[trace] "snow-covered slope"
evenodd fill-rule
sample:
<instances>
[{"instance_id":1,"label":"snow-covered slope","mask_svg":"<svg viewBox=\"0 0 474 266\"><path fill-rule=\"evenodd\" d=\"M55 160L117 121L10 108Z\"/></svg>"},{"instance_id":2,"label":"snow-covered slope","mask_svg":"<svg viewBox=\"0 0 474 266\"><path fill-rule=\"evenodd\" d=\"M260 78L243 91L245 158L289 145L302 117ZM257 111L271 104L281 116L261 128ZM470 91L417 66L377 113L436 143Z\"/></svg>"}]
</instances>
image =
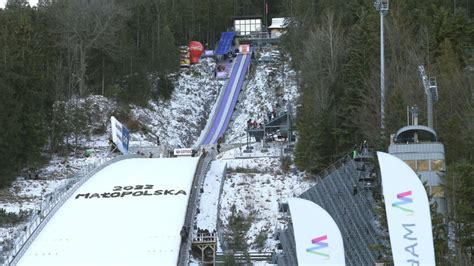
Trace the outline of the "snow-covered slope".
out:
<instances>
[{"instance_id":1,"label":"snow-covered slope","mask_svg":"<svg viewBox=\"0 0 474 266\"><path fill-rule=\"evenodd\" d=\"M226 133L226 142L232 142L241 141L245 134L248 119L257 120L258 123L262 122L267 113L273 110L279 113L286 111L286 106L288 102L295 107L299 95L297 89L295 77L295 71L290 68L288 58L283 57L280 51L269 48L267 48L257 53L256 60L252 61L250 78L247 82L247 86L242 91L237 107L237 110L233 117L233 122L229 127Z\"/></svg>"},{"instance_id":2,"label":"snow-covered slope","mask_svg":"<svg viewBox=\"0 0 474 266\"><path fill-rule=\"evenodd\" d=\"M107 127L111 116L117 109L116 103L102 96L94 95L84 99L75 99L65 103L66 109L78 108L85 111L88 125L86 133L93 135L79 136L76 152L68 155L53 155L48 164L43 167L27 172L12 184L11 188L0 191L0 207L8 212L19 213L20 210L31 211L39 209L45 195L52 193L80 170L96 165L117 155L109 152L109 146L108 139L110 131ZM179 73L173 94L170 101L150 102L148 108L132 106L132 116L158 136L163 144L170 147L188 147L198 138L200 131L203 127L220 88L223 82L212 79L212 70L216 63L211 59L205 59L201 63ZM156 145L156 140L152 134L146 134L142 132L131 133L130 147L148 147ZM22 225L0 224L0 244L11 239ZM91 155L86 157L83 152L87 149L93 151ZM94 132L99 132L105 130L104 134L94 135ZM75 144L71 137L69 142Z\"/></svg>"},{"instance_id":3,"label":"snow-covered slope","mask_svg":"<svg viewBox=\"0 0 474 266\"><path fill-rule=\"evenodd\" d=\"M188 200L198 159L189 157L187 158L170 158L150 159L138 158L122 160L106 167L87 180L55 213L20 259L18 265L153 265L158 262L163 265L176 265L181 242L180 231L185 218Z\"/></svg>"},{"instance_id":4,"label":"snow-covered slope","mask_svg":"<svg viewBox=\"0 0 474 266\"><path fill-rule=\"evenodd\" d=\"M312 184L303 180L303 174L296 171L295 167L291 166L292 171L285 173L281 172L279 155L283 152L284 144L276 143L271 145L269 152L261 152L259 144L255 144L254 153L244 155L251 158L243 159L242 151L237 148L219 155L205 178L199 213L196 223L199 228L212 230L216 228L218 215L224 228L231 213L230 208L235 204L237 209L252 217L253 222L246 235L250 250L256 250L255 236L264 231L268 239L264 241L264 250L269 251L274 249L275 242L271 239L275 229L283 223L277 211L278 202L303 190ZM156 144L153 134L159 136L161 143L171 148L191 146L197 139L205 125L219 92L224 82L213 79L212 71L215 65L213 59L205 59L201 63L179 73L174 93L169 101L149 102L149 108L132 106L131 115L150 130L152 135L139 132L131 134L131 146L152 146ZM288 60L283 57L279 51L272 48L265 48L257 52L257 58L252 63L250 76L240 98L225 138L226 143L244 142L246 122L249 118L262 121L267 112L274 109L278 112L285 112L287 101L295 107L298 96L294 72L290 69ZM0 197L0 208L7 208L12 211L23 209L37 209L44 194L52 192L65 181L61 181L83 167L114 156L107 151L108 145L107 134L80 139L81 149L92 148L95 152L87 158L80 153L67 157L53 156L49 165L37 170L40 175L39 180L18 180L7 193L9 197ZM16 227L0 228L0 241L10 238L20 225ZM96 119L107 122L113 109L99 106L97 108L104 111L104 119ZM226 165L229 170L225 179L222 179L223 170ZM107 103L107 100L99 97L98 102ZM219 204L220 187L223 189Z\"/></svg>"},{"instance_id":5,"label":"snow-covered slope","mask_svg":"<svg viewBox=\"0 0 474 266\"><path fill-rule=\"evenodd\" d=\"M223 227L225 228L224 232L230 233L229 222L232 211L232 207L235 206L235 210L242 213L244 217L250 221L251 225L245 236L250 251L273 251L277 243L274 238L276 229L282 228L286 223L282 213L279 212L279 203L286 202L289 197L298 196L314 184L313 182L305 181L302 174L294 173L283 173L281 170L281 163L279 158L253 158L249 159L232 160L228 161L227 165L229 172L226 176L222 194L220 200L221 209L219 218L222 222ZM256 239L259 234L263 234L266 238L262 247L258 247Z\"/></svg>"},{"instance_id":6,"label":"snow-covered slope","mask_svg":"<svg viewBox=\"0 0 474 266\"><path fill-rule=\"evenodd\" d=\"M155 135L159 136L161 143L171 148L189 147L196 141L205 125L223 82L213 78L213 71L215 64L211 58L203 59L200 64L192 65L190 69L183 69L180 73L172 96L169 101L150 102L150 109L134 107L132 111L133 115L143 124L147 125Z\"/></svg>"},{"instance_id":7,"label":"snow-covered slope","mask_svg":"<svg viewBox=\"0 0 474 266\"><path fill-rule=\"evenodd\" d=\"M281 156L288 156L292 159L292 155L283 153L286 143L272 142L267 152L261 152L261 144L257 143L253 144L253 153L243 153L242 148L235 148L218 155L218 159L214 161L203 183L203 191L199 207L200 211L196 219L196 226L200 229L206 229L211 232L217 229L223 234L219 235L225 239L232 234L229 220L236 212L240 212L250 225L244 236L249 251L274 251L277 242L274 238L276 229L281 228L287 222L278 210L278 203L285 202L288 197L298 196L315 183L304 179L305 174L297 171L294 165L290 165L290 172L284 173L281 169ZM294 71L290 69L288 60L283 57L278 50L268 49L260 50L252 66L254 70L249 79L246 87L241 94L239 102L231 124L226 133L225 143L245 142L245 131L248 119L255 119L259 122L263 121L263 116L274 109L278 112L284 112L288 102L295 107L299 94L297 90ZM224 176L224 168L228 169Z\"/></svg>"}]
</instances>

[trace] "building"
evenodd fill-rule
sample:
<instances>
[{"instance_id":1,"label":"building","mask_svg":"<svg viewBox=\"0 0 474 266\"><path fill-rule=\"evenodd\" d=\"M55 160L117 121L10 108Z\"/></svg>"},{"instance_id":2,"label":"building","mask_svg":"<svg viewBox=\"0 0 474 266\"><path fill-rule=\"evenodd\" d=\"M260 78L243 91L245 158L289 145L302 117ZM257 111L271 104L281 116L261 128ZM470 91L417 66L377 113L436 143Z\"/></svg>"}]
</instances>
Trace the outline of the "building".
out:
<instances>
[{"instance_id":1,"label":"building","mask_svg":"<svg viewBox=\"0 0 474 266\"><path fill-rule=\"evenodd\" d=\"M389 153L401 159L415 171L427 188L427 192L432 195L438 206L437 211L441 213L446 213L447 209L446 202L442 185L443 184L442 177L445 171L445 156L444 145L438 141L436 132L432 128L418 124L416 111L413 117L413 125L406 126L398 130L396 134L392 135L390 144L388 149Z\"/></svg>"},{"instance_id":2,"label":"building","mask_svg":"<svg viewBox=\"0 0 474 266\"><path fill-rule=\"evenodd\" d=\"M237 36L248 36L253 34L262 32L262 17L260 16L238 16L240 17L235 17L233 18L234 24L234 32L235 30Z\"/></svg>"},{"instance_id":3,"label":"building","mask_svg":"<svg viewBox=\"0 0 474 266\"><path fill-rule=\"evenodd\" d=\"M270 30L271 38L278 38L283 34L286 32L286 28L288 24L287 19L285 18L272 18L272 24L267 28Z\"/></svg>"}]
</instances>

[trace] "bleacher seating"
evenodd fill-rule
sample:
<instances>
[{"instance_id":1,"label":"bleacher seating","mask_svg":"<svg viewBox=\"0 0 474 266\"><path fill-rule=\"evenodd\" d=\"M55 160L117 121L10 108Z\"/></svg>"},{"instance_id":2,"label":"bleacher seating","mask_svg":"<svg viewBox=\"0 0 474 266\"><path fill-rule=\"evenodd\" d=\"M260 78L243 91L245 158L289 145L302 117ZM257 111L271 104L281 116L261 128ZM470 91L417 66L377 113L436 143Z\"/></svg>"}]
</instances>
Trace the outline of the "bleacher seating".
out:
<instances>
[{"instance_id":1,"label":"bleacher seating","mask_svg":"<svg viewBox=\"0 0 474 266\"><path fill-rule=\"evenodd\" d=\"M297 261L296 252L296 247L293 226L289 224L287 229L283 231L280 232L280 241L283 247L283 251L284 251L283 255L278 257L277 261L279 265L283 266L292 265L298 265Z\"/></svg>"},{"instance_id":2,"label":"bleacher seating","mask_svg":"<svg viewBox=\"0 0 474 266\"><path fill-rule=\"evenodd\" d=\"M370 190L363 187L359 180L361 173L355 162L351 160L342 164L339 168L330 169L331 173L324 178L319 183L300 195L300 198L306 199L314 202L322 207L333 217L341 232L344 244L346 263L348 265L375 265L378 254L370 247L380 243L379 231L375 225L377 218L374 210L375 205ZM283 231L281 235L281 243L283 247L283 255L278 258L285 262L278 261L278 265L296 265L290 263L293 258L296 260L296 251L294 251L295 240L293 234L293 229L290 225L287 230ZM354 184L357 188L357 193L354 194Z\"/></svg>"}]
</instances>

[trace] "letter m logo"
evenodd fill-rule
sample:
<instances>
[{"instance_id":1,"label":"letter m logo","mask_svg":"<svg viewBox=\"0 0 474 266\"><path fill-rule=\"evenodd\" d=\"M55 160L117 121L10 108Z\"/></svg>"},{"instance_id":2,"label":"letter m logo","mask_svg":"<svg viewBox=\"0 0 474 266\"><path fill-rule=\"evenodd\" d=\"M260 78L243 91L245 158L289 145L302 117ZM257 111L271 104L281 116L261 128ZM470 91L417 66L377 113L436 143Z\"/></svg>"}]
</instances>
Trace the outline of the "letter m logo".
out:
<instances>
[{"instance_id":1,"label":"letter m logo","mask_svg":"<svg viewBox=\"0 0 474 266\"><path fill-rule=\"evenodd\" d=\"M400 206L403 205L409 204L413 203L413 199L407 196L411 196L412 195L412 191L407 191L405 192L404 192L397 194L397 198L401 201L392 202L392 206L401 210L402 210L408 214L406 215L413 215L414 211L406 206Z\"/></svg>"},{"instance_id":2,"label":"letter m logo","mask_svg":"<svg viewBox=\"0 0 474 266\"><path fill-rule=\"evenodd\" d=\"M322 236L311 239L311 243L315 245L306 249L306 252L322 256L329 260L330 256L329 254L318 251L317 250L323 249L328 247L328 243L323 242L321 241L327 240L327 235L324 235Z\"/></svg>"}]
</instances>

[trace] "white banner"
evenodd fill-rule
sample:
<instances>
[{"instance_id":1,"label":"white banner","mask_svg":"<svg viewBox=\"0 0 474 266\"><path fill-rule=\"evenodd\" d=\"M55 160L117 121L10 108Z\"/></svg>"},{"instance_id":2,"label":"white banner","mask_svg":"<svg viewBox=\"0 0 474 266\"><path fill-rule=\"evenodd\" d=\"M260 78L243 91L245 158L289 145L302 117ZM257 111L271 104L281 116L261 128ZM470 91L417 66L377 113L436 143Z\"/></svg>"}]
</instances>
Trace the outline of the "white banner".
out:
<instances>
[{"instance_id":1,"label":"white banner","mask_svg":"<svg viewBox=\"0 0 474 266\"><path fill-rule=\"evenodd\" d=\"M297 198L290 198L288 201L294 229L298 265L318 265L322 264L339 265L345 265L345 259L343 242L341 234L337 225L329 214L322 208L318 205L308 200Z\"/></svg>"},{"instance_id":2,"label":"white banner","mask_svg":"<svg viewBox=\"0 0 474 266\"><path fill-rule=\"evenodd\" d=\"M435 265L435 260L429 204L427 195L422 183L414 171L406 164L401 160L394 156L381 152L377 152L382 178L382 184L390 238L392 252L395 265Z\"/></svg>"},{"instance_id":3,"label":"white banner","mask_svg":"<svg viewBox=\"0 0 474 266\"><path fill-rule=\"evenodd\" d=\"M129 137L129 133L128 129L124 126L113 116L111 116L111 130L112 140L116 145L119 150L124 154L128 154Z\"/></svg>"},{"instance_id":4,"label":"white banner","mask_svg":"<svg viewBox=\"0 0 474 266\"><path fill-rule=\"evenodd\" d=\"M177 148L179 149L174 149L174 155L177 156L192 156L193 152L192 148Z\"/></svg>"},{"instance_id":5,"label":"white banner","mask_svg":"<svg viewBox=\"0 0 474 266\"><path fill-rule=\"evenodd\" d=\"M244 45L239 45L239 52L245 54L247 54L250 50L250 45L246 44Z\"/></svg>"}]
</instances>

